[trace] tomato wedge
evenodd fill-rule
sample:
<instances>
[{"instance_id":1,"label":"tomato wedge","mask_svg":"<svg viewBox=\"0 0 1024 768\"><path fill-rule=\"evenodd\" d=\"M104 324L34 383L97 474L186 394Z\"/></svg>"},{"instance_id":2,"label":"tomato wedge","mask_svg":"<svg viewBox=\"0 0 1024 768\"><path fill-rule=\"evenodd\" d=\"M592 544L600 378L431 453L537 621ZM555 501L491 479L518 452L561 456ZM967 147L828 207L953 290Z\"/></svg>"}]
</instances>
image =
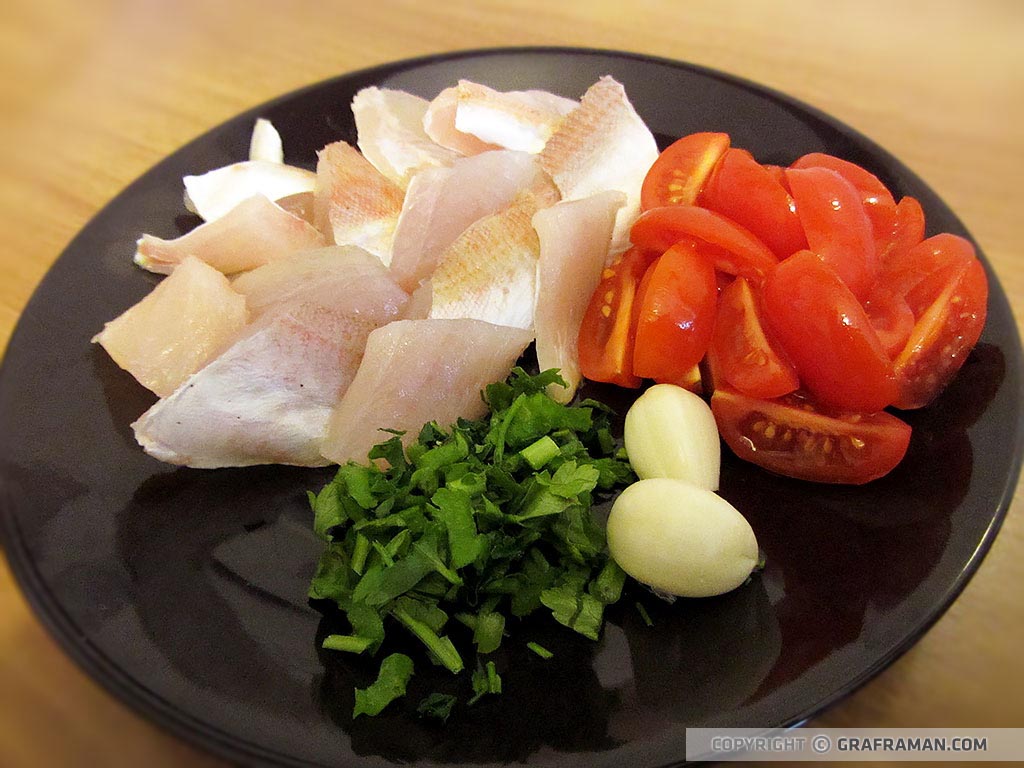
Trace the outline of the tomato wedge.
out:
<instances>
[{"instance_id":1,"label":"tomato wedge","mask_svg":"<svg viewBox=\"0 0 1024 768\"><path fill-rule=\"evenodd\" d=\"M799 381L794 367L769 340L762 323L758 302L748 282L742 278L737 278L720 293L718 305L718 312L708 354L709 364L717 388L720 379L730 386L750 396L761 398L776 398L798 389Z\"/></svg>"},{"instance_id":2,"label":"tomato wedge","mask_svg":"<svg viewBox=\"0 0 1024 768\"><path fill-rule=\"evenodd\" d=\"M657 383L672 383L684 386L692 378L694 369L706 353L715 321L717 294L715 271L710 261L698 254L690 244L679 243L659 257L647 271L638 292L633 372L637 377L654 379Z\"/></svg>"},{"instance_id":3,"label":"tomato wedge","mask_svg":"<svg viewBox=\"0 0 1024 768\"><path fill-rule=\"evenodd\" d=\"M859 300L865 299L875 278L876 266L875 244L871 225L861 201L861 195L851 183L834 171L824 168L787 168L786 174L808 242L809 248L820 256L842 279Z\"/></svg>"},{"instance_id":4,"label":"tomato wedge","mask_svg":"<svg viewBox=\"0 0 1024 768\"><path fill-rule=\"evenodd\" d=\"M726 133L700 132L680 138L663 151L647 173L641 189L641 209L646 210L667 205L690 204L694 202L722 155L730 145L730 138Z\"/></svg>"},{"instance_id":5,"label":"tomato wedge","mask_svg":"<svg viewBox=\"0 0 1024 768\"><path fill-rule=\"evenodd\" d=\"M801 251L780 263L766 280L763 291L765 317L784 351L794 364L802 384L819 403L842 410L872 412L881 410L893 402L897 393L892 363L881 344L861 304L839 276L810 251Z\"/></svg>"},{"instance_id":6,"label":"tomato wedge","mask_svg":"<svg viewBox=\"0 0 1024 768\"><path fill-rule=\"evenodd\" d=\"M857 164L823 153L810 153L803 156L790 166L797 169L814 167L830 169L849 181L860 193L865 212L870 220L878 254L891 241L896 224L896 203L892 195L882 182L873 174Z\"/></svg>"},{"instance_id":7,"label":"tomato wedge","mask_svg":"<svg viewBox=\"0 0 1024 768\"><path fill-rule=\"evenodd\" d=\"M922 241L908 250L901 256L894 255L884 266L880 272L878 282L886 286L896 293L909 298L914 294L919 294L911 304L917 318L925 308L923 304L930 304L939 292L916 291L918 285L930 275L953 264L964 264L977 258L972 243L961 237L946 232Z\"/></svg>"},{"instance_id":8,"label":"tomato wedge","mask_svg":"<svg viewBox=\"0 0 1024 768\"><path fill-rule=\"evenodd\" d=\"M923 407L934 400L960 368L979 338L987 316L988 285L986 273L980 261L973 259L965 262L954 263L941 268L925 279L915 290L936 296L921 314L904 348L893 362L899 394L894 403L898 408L907 409Z\"/></svg>"},{"instance_id":9,"label":"tomato wedge","mask_svg":"<svg viewBox=\"0 0 1024 768\"><path fill-rule=\"evenodd\" d=\"M711 400L711 407L723 439L737 456L773 472L798 479L827 483L863 484L887 474L903 459L909 445L911 428L897 417L884 411L870 414L830 411L797 394L770 400L753 398L727 388L717 388Z\"/></svg>"},{"instance_id":10,"label":"tomato wedge","mask_svg":"<svg viewBox=\"0 0 1024 768\"><path fill-rule=\"evenodd\" d=\"M621 255L603 272L601 281L591 298L582 322L578 342L579 361L582 375L591 380L611 383L630 388L637 388L643 382L632 373L633 367L635 297L643 276L656 256L634 247Z\"/></svg>"},{"instance_id":11,"label":"tomato wedge","mask_svg":"<svg viewBox=\"0 0 1024 768\"><path fill-rule=\"evenodd\" d=\"M745 150L730 147L724 154L717 168L698 198L698 204L726 216L747 229L761 240L780 258L784 258L799 250L807 248L807 241L792 198L773 173L760 164Z\"/></svg>"},{"instance_id":12,"label":"tomato wedge","mask_svg":"<svg viewBox=\"0 0 1024 768\"><path fill-rule=\"evenodd\" d=\"M890 239L878 253L878 263L883 266L891 261L898 260L908 251L922 241L925 235L925 217L923 209L915 197L904 196L897 205L894 226L894 230Z\"/></svg>"},{"instance_id":13,"label":"tomato wedge","mask_svg":"<svg viewBox=\"0 0 1024 768\"><path fill-rule=\"evenodd\" d=\"M864 304L864 308L870 323L887 355L892 359L904 348L915 324L915 315L906 299L880 282L872 290Z\"/></svg>"},{"instance_id":14,"label":"tomato wedge","mask_svg":"<svg viewBox=\"0 0 1024 768\"><path fill-rule=\"evenodd\" d=\"M753 234L720 214L693 205L677 205L651 209L641 214L631 229L631 240L635 246L662 254L677 243L684 241L694 244L699 252L713 261L715 268L724 272L745 277L756 284L763 282L764 276L779 262L774 254Z\"/></svg>"}]
</instances>

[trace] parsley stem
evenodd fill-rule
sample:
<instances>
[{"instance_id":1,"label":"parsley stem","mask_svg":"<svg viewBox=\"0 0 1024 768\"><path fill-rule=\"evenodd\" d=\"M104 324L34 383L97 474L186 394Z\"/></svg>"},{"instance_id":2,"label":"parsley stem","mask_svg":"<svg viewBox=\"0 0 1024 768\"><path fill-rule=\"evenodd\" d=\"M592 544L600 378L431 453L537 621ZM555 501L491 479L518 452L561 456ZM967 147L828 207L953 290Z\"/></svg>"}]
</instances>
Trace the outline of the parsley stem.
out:
<instances>
[{"instance_id":1,"label":"parsley stem","mask_svg":"<svg viewBox=\"0 0 1024 768\"><path fill-rule=\"evenodd\" d=\"M352 635L347 635L331 634L324 638L322 645L323 648L331 650L355 653L362 653L373 643L373 639Z\"/></svg>"},{"instance_id":2,"label":"parsley stem","mask_svg":"<svg viewBox=\"0 0 1024 768\"><path fill-rule=\"evenodd\" d=\"M393 616L427 646L428 650L436 657L438 661L455 675L464 668L463 660L448 638L439 636L428 626L424 623L415 619L399 607L390 611Z\"/></svg>"},{"instance_id":3,"label":"parsley stem","mask_svg":"<svg viewBox=\"0 0 1024 768\"><path fill-rule=\"evenodd\" d=\"M545 435L521 450L520 454L529 465L535 470L539 470L561 453L558 444L549 436Z\"/></svg>"}]
</instances>

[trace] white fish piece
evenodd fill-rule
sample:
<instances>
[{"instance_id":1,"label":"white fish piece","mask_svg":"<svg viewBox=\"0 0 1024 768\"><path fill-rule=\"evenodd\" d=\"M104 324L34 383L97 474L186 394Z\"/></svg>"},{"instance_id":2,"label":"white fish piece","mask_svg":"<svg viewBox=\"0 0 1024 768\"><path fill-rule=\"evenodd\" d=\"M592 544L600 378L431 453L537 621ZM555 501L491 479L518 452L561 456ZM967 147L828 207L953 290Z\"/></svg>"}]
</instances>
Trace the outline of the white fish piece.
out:
<instances>
[{"instance_id":1,"label":"white fish piece","mask_svg":"<svg viewBox=\"0 0 1024 768\"><path fill-rule=\"evenodd\" d=\"M315 228L303 219L288 212L262 195L257 194L243 201L225 215L204 223L182 236L168 240L145 234L138 240L134 261L139 266L152 272L169 274L188 256L194 256L225 274L232 274L254 268L296 252L324 246L324 238Z\"/></svg>"},{"instance_id":2,"label":"white fish piece","mask_svg":"<svg viewBox=\"0 0 1024 768\"><path fill-rule=\"evenodd\" d=\"M537 90L501 92L468 80L460 80L452 93L443 92L431 106L425 119L426 132L440 144L468 154L476 147L498 147L534 153L541 151L564 117L579 106L579 102L549 92Z\"/></svg>"},{"instance_id":3,"label":"white fish piece","mask_svg":"<svg viewBox=\"0 0 1024 768\"><path fill-rule=\"evenodd\" d=\"M415 439L424 424L433 420L445 428L461 418L478 418L487 412L480 392L486 385L505 379L532 338L529 332L470 319L448 320L399 320L370 333L363 359L355 378L332 415L322 453L332 461L340 464L350 461L366 463L371 446L390 438L382 429L403 430L406 444Z\"/></svg>"},{"instance_id":4,"label":"white fish piece","mask_svg":"<svg viewBox=\"0 0 1024 768\"><path fill-rule=\"evenodd\" d=\"M269 119L264 118L256 118L250 142L249 155L249 160L262 160L277 163L283 163L283 143L280 135Z\"/></svg>"},{"instance_id":5,"label":"white fish piece","mask_svg":"<svg viewBox=\"0 0 1024 768\"><path fill-rule=\"evenodd\" d=\"M402 189L406 188L413 175L424 167L450 165L459 154L437 144L424 131L423 120L429 104L427 100L399 90L368 87L358 92L351 103L358 134L358 146L368 160L383 174Z\"/></svg>"},{"instance_id":6,"label":"white fish piece","mask_svg":"<svg viewBox=\"0 0 1024 768\"><path fill-rule=\"evenodd\" d=\"M185 380L228 346L249 319L245 298L233 290L224 275L194 257L186 256L174 273L162 281L140 301L110 322L94 338L120 367L128 371L143 385L161 397L169 395Z\"/></svg>"},{"instance_id":7,"label":"white fish piece","mask_svg":"<svg viewBox=\"0 0 1024 768\"><path fill-rule=\"evenodd\" d=\"M531 329L533 325L537 260L540 248L538 237L531 223L532 216L541 208L551 205L558 199L553 189L549 195L543 197L531 192L525 192L503 211L483 218L468 227L444 253L431 279L433 296L430 318L471 318L522 329Z\"/></svg>"},{"instance_id":8,"label":"white fish piece","mask_svg":"<svg viewBox=\"0 0 1024 768\"><path fill-rule=\"evenodd\" d=\"M314 196L314 220L318 229L337 245L355 245L373 253L386 265L390 262L392 241L404 197L403 190L384 176L356 149L342 140L328 145L318 152L317 181Z\"/></svg>"},{"instance_id":9,"label":"white fish piece","mask_svg":"<svg viewBox=\"0 0 1024 768\"><path fill-rule=\"evenodd\" d=\"M559 368L568 386L550 385L547 392L556 400L565 404L572 399L582 379L579 362L577 342L583 318L592 294L598 285L609 254L617 211L626 203L626 194L616 191L607 191L579 200L560 202L535 214L532 220L540 241L534 323L539 369Z\"/></svg>"},{"instance_id":10,"label":"white fish piece","mask_svg":"<svg viewBox=\"0 0 1024 768\"><path fill-rule=\"evenodd\" d=\"M243 201L255 195L260 194L272 200L303 192L312 192L316 182L316 173L290 165L264 160L247 160L219 168L203 174L185 176L183 180L185 189L185 206L208 222L226 214Z\"/></svg>"},{"instance_id":11,"label":"white fish piece","mask_svg":"<svg viewBox=\"0 0 1024 768\"><path fill-rule=\"evenodd\" d=\"M199 468L211 468L275 463L319 467L327 463L319 451L332 410L355 376L369 333L396 317L406 302L406 294L385 276L340 293L336 284L325 285L279 305L250 324L227 350L188 379L170 396L157 402L132 425L139 444L151 455L164 462Z\"/></svg>"},{"instance_id":12,"label":"white fish piece","mask_svg":"<svg viewBox=\"0 0 1024 768\"><path fill-rule=\"evenodd\" d=\"M459 102L459 92L457 87L450 87L442 90L430 103L423 119L423 126L427 135L438 144L462 155L469 156L502 148L497 145L488 143L469 133L464 133L456 128L456 121Z\"/></svg>"},{"instance_id":13,"label":"white fish piece","mask_svg":"<svg viewBox=\"0 0 1024 768\"><path fill-rule=\"evenodd\" d=\"M502 150L488 152L456 160L450 167L426 169L417 174L409 185L395 231L390 264L393 274L401 286L410 291L432 274L445 250L474 222L481 218L498 212L509 205L519 192L544 183L544 175L535 157L526 153Z\"/></svg>"},{"instance_id":14,"label":"white fish piece","mask_svg":"<svg viewBox=\"0 0 1024 768\"><path fill-rule=\"evenodd\" d=\"M580 199L606 190L617 190L626 194L627 202L618 213L613 241L613 253L627 249L629 230L639 213L641 187L647 172L658 156L657 144L653 136L630 102L622 85L606 75L586 91L578 108L565 117L540 154L542 166L551 177L566 200Z\"/></svg>"},{"instance_id":15,"label":"white fish piece","mask_svg":"<svg viewBox=\"0 0 1024 768\"><path fill-rule=\"evenodd\" d=\"M232 282L232 288L245 297L248 307L254 318L261 315L270 308L308 292L327 282L335 284L340 294L356 289L366 281L388 278L387 272L376 256L356 246L329 246L291 255L240 275Z\"/></svg>"}]
</instances>

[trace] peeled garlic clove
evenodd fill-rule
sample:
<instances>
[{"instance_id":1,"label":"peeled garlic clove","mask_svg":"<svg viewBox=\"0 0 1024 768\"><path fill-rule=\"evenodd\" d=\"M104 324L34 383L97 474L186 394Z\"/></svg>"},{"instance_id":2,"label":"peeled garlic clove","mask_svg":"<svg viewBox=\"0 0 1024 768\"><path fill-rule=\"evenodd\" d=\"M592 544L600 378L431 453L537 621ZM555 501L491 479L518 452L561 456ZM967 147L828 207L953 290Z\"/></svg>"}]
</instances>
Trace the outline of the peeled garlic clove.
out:
<instances>
[{"instance_id":1,"label":"peeled garlic clove","mask_svg":"<svg viewBox=\"0 0 1024 768\"><path fill-rule=\"evenodd\" d=\"M666 593L686 597L704 597L722 594L742 585L758 562L758 545L750 525L734 507L715 493L675 479L653 478L632 483L614 502L607 524L607 540L610 554L625 572L638 581Z\"/></svg>"},{"instance_id":2,"label":"peeled garlic clove","mask_svg":"<svg viewBox=\"0 0 1024 768\"><path fill-rule=\"evenodd\" d=\"M681 387L669 384L658 384L651 387L635 401L627 413L624 428L624 442L631 465L639 478L671 478L682 480L709 491L716 491L719 483L721 448L717 426L710 407L697 395Z\"/></svg>"}]
</instances>

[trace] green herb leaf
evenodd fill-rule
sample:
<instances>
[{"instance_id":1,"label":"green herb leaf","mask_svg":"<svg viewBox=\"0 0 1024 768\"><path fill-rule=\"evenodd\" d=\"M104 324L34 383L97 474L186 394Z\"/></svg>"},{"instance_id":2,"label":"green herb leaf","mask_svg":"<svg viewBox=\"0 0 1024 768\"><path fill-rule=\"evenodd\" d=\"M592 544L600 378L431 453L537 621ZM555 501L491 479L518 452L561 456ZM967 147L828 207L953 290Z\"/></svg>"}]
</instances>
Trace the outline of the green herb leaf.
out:
<instances>
[{"instance_id":1,"label":"green herb leaf","mask_svg":"<svg viewBox=\"0 0 1024 768\"><path fill-rule=\"evenodd\" d=\"M408 682L414 672L412 660L404 654L393 653L382 660L376 681L366 689L356 689L353 718L363 715L375 716L396 699L405 695Z\"/></svg>"}]
</instances>

